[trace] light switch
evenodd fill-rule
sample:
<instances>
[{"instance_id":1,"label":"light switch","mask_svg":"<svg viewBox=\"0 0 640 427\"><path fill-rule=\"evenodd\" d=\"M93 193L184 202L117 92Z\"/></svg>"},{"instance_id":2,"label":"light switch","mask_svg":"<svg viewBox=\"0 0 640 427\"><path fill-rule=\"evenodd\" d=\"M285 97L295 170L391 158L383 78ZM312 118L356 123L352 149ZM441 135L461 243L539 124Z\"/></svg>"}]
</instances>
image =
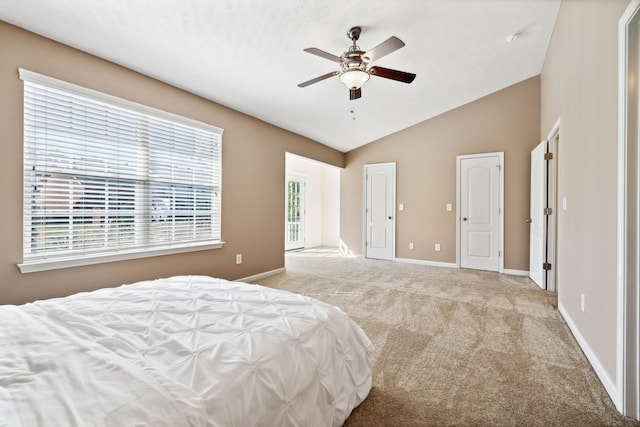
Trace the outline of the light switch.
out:
<instances>
[{"instance_id":1,"label":"light switch","mask_svg":"<svg viewBox=\"0 0 640 427\"><path fill-rule=\"evenodd\" d=\"M452 205L451 203L447 203L446 206L446 210L448 211L452 211Z\"/></svg>"},{"instance_id":2,"label":"light switch","mask_svg":"<svg viewBox=\"0 0 640 427\"><path fill-rule=\"evenodd\" d=\"M562 198L562 202L563 210L567 210L567 200L566 196Z\"/></svg>"},{"instance_id":3,"label":"light switch","mask_svg":"<svg viewBox=\"0 0 640 427\"><path fill-rule=\"evenodd\" d=\"M404 209L404 204L400 203L399 206L399 211L403 211Z\"/></svg>"}]
</instances>

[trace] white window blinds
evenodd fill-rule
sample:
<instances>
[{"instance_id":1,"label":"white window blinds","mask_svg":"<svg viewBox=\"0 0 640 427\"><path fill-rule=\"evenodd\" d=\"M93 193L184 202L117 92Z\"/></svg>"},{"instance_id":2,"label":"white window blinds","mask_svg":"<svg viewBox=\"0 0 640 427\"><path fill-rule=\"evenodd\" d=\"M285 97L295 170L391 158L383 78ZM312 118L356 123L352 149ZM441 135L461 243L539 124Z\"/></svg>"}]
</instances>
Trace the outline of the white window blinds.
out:
<instances>
[{"instance_id":1,"label":"white window blinds","mask_svg":"<svg viewBox=\"0 0 640 427\"><path fill-rule=\"evenodd\" d=\"M221 147L222 129L76 86L20 69L20 77L24 82L24 265L63 260L92 259L119 254L132 254L175 248L190 248L220 242L221 190Z\"/></svg>"}]
</instances>

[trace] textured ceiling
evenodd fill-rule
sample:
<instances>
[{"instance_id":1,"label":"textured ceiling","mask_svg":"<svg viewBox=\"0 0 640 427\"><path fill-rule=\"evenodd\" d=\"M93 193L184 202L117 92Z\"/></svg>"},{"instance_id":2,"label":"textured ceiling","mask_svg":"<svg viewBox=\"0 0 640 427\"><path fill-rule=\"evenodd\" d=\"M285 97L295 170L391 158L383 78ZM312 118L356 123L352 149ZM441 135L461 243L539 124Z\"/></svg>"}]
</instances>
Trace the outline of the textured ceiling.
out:
<instances>
[{"instance_id":1,"label":"textured ceiling","mask_svg":"<svg viewBox=\"0 0 640 427\"><path fill-rule=\"evenodd\" d=\"M150 76L345 152L423 121L540 73L561 0L150 0L149 0L0 0L0 19ZM373 77L363 86L361 99L350 102L347 89L336 76L305 88L296 87L299 83L338 69L338 64L304 52L304 48L315 47L338 56L350 47L347 30L356 25L363 27L358 46L366 51L394 35L406 43L405 47L380 59L372 64L417 74L415 81L409 84ZM520 32L518 40L508 43L506 36Z\"/></svg>"}]
</instances>

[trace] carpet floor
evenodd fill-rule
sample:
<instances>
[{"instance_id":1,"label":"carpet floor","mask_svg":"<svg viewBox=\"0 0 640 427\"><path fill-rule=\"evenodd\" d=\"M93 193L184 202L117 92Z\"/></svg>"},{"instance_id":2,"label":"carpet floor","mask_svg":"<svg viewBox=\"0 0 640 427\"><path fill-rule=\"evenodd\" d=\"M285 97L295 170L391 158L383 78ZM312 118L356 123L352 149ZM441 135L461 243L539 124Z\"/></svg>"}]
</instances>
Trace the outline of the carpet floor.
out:
<instances>
[{"instance_id":1,"label":"carpet floor","mask_svg":"<svg viewBox=\"0 0 640 427\"><path fill-rule=\"evenodd\" d=\"M255 281L262 285L303 294L339 307L361 326L376 347L373 356L373 386L369 396L350 416L344 426L640 426L640 422L620 416L557 309L557 294L540 290L529 278L472 270L444 268L341 256L335 249L320 248L286 253L286 272Z\"/></svg>"}]
</instances>

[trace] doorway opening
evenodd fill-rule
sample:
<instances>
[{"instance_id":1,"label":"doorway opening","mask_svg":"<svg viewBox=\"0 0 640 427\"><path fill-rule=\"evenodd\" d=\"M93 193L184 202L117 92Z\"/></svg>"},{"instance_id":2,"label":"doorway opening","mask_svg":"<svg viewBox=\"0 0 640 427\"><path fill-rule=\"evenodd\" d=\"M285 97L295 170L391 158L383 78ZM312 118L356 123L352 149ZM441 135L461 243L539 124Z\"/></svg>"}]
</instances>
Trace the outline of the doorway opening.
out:
<instances>
[{"instance_id":1,"label":"doorway opening","mask_svg":"<svg viewBox=\"0 0 640 427\"><path fill-rule=\"evenodd\" d=\"M285 250L292 250L322 247L335 248L339 247L340 221L340 168L290 153L285 153L285 199L284 228Z\"/></svg>"},{"instance_id":2,"label":"doorway opening","mask_svg":"<svg viewBox=\"0 0 640 427\"><path fill-rule=\"evenodd\" d=\"M640 89L637 82L640 74L640 1L634 0L628 6L619 22L619 100L618 217L618 280L617 289L618 295L617 308L618 312L617 337L616 407L625 415L640 419L640 240L639 236L640 224Z\"/></svg>"}]
</instances>

